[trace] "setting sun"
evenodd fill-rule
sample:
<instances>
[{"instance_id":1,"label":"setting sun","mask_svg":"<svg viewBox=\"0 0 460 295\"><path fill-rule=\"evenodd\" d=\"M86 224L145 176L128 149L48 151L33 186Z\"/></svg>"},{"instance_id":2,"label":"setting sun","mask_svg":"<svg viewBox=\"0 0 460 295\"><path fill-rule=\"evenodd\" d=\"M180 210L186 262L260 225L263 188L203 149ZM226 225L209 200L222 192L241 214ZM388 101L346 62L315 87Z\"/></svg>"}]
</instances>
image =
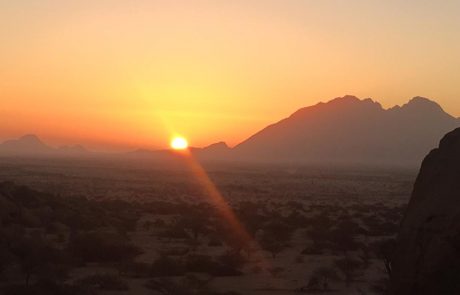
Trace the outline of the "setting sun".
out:
<instances>
[{"instance_id":1,"label":"setting sun","mask_svg":"<svg viewBox=\"0 0 460 295\"><path fill-rule=\"evenodd\" d=\"M187 148L188 148L188 141L183 137L179 137L179 136L173 138L170 143L171 148L175 150L183 150Z\"/></svg>"}]
</instances>

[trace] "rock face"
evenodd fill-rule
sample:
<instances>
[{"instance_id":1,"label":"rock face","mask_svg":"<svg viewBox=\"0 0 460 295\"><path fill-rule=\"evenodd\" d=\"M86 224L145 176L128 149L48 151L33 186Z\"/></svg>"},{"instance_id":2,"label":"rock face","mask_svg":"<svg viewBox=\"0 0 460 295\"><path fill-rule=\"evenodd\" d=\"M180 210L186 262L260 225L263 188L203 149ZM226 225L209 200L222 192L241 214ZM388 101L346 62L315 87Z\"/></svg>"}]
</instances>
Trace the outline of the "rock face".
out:
<instances>
[{"instance_id":1,"label":"rock face","mask_svg":"<svg viewBox=\"0 0 460 295\"><path fill-rule=\"evenodd\" d=\"M460 294L460 128L449 133L442 139L438 148L430 152L423 162L420 172L416 181L411 199L401 227L392 261L392 289L394 294Z\"/></svg>"}]
</instances>

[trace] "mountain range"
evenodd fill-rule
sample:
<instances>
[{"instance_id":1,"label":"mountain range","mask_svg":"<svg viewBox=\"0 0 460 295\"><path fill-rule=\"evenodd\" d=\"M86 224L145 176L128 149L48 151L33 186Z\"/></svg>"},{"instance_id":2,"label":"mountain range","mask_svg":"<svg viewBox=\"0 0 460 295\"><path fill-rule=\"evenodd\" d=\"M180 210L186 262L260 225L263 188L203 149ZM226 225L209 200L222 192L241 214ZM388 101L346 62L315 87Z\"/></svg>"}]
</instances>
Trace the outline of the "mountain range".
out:
<instances>
[{"instance_id":1,"label":"mountain range","mask_svg":"<svg viewBox=\"0 0 460 295\"><path fill-rule=\"evenodd\" d=\"M436 146L440 138L447 132L460 126L460 120L448 114L436 103L426 98L420 97L413 98L406 104L388 109L384 109L378 102L368 99L361 100L353 96L344 96L332 100L326 103L321 103L300 109L288 117L263 129L233 148L232 153L239 159L262 161L268 159L279 161L340 164L403 165L402 166L418 164L428 152Z\"/></svg>"},{"instance_id":2,"label":"mountain range","mask_svg":"<svg viewBox=\"0 0 460 295\"><path fill-rule=\"evenodd\" d=\"M198 159L209 160L246 161L255 162L278 162L322 164L411 166L418 165L426 154L437 145L440 138L446 133L460 126L460 120L448 114L435 102L423 97L415 97L405 104L385 110L379 103L369 98L362 100L354 96L347 95L322 103L300 109L288 117L263 129L231 149L223 141L204 148L189 148ZM18 139L6 141L0 145L0 155L83 155L91 153L80 145L57 148L53 148L45 144L36 135L27 135ZM172 153L168 150L138 150L126 154L130 157L146 157L161 158Z\"/></svg>"}]
</instances>

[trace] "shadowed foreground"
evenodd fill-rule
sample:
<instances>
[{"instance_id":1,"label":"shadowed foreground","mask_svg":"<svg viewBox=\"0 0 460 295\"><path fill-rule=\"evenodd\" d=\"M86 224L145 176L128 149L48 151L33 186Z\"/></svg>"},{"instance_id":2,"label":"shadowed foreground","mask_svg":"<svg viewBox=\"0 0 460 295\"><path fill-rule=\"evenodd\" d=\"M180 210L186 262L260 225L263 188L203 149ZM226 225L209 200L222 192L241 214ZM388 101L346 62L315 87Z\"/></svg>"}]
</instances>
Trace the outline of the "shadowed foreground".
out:
<instances>
[{"instance_id":1,"label":"shadowed foreground","mask_svg":"<svg viewBox=\"0 0 460 295\"><path fill-rule=\"evenodd\" d=\"M439 148L432 151L424 161L419 175L416 181L413 193L401 228L392 264L392 283L395 294L460 294L460 164L460 129L456 129L444 137L440 143Z\"/></svg>"}]
</instances>

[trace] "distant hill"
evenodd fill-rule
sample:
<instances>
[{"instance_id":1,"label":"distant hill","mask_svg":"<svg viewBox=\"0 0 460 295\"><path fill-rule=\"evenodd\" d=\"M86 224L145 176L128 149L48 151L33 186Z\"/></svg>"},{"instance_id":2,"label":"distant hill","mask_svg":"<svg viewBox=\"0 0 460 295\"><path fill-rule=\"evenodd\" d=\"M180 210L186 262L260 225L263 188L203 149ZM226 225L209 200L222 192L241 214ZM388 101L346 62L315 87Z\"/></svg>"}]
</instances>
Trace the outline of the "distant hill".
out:
<instances>
[{"instance_id":1,"label":"distant hill","mask_svg":"<svg viewBox=\"0 0 460 295\"><path fill-rule=\"evenodd\" d=\"M353 96L344 96L332 100L326 103L319 103L313 106L303 108L295 112L291 116L265 128L233 148L233 158L252 161L297 162L327 164L350 164L414 166L419 164L426 153L436 146L438 139L447 132L460 126L460 120L448 114L436 103L426 98L416 97L403 106L397 106L390 109L385 109L378 103L369 98L361 100Z\"/></svg>"},{"instance_id":2,"label":"distant hill","mask_svg":"<svg viewBox=\"0 0 460 295\"><path fill-rule=\"evenodd\" d=\"M229 157L230 155L231 150L225 142L219 142L210 145L203 148L193 148L192 151L198 158L208 160L225 159Z\"/></svg>"},{"instance_id":3,"label":"distant hill","mask_svg":"<svg viewBox=\"0 0 460 295\"><path fill-rule=\"evenodd\" d=\"M225 142L218 142L202 148L194 147L190 147L189 149L192 154L199 159L204 160L223 160L229 158L231 150ZM128 156L132 158L151 158L156 159L175 158L181 154L168 149L161 150L157 150L139 149L128 153Z\"/></svg>"},{"instance_id":4,"label":"distant hill","mask_svg":"<svg viewBox=\"0 0 460 295\"><path fill-rule=\"evenodd\" d=\"M57 148L52 147L44 143L38 136L31 134L25 135L17 139L8 140L0 144L0 156L58 156L77 155L81 155L89 152L85 147L80 145L64 146Z\"/></svg>"},{"instance_id":5,"label":"distant hill","mask_svg":"<svg viewBox=\"0 0 460 295\"><path fill-rule=\"evenodd\" d=\"M49 153L53 152L53 148L50 147L44 143L35 135L28 134L17 139L8 140L0 144L0 153L13 154L38 154Z\"/></svg>"}]
</instances>

